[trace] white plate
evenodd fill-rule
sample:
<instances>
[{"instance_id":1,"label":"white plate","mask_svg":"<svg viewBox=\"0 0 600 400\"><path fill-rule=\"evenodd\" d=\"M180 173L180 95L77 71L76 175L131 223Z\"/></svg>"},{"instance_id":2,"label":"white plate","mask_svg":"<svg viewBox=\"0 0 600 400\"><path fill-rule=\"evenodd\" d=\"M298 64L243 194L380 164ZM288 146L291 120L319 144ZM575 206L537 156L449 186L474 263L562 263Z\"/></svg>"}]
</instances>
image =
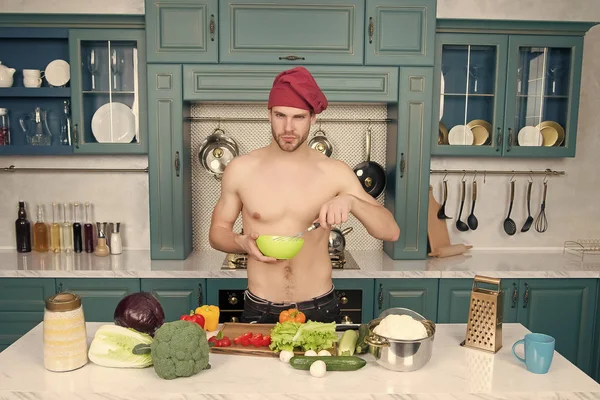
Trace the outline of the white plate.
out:
<instances>
[{"instance_id":1,"label":"white plate","mask_svg":"<svg viewBox=\"0 0 600 400\"><path fill-rule=\"evenodd\" d=\"M92 118L91 125L93 135L99 143L130 143L135 136L135 117L130 107L122 103L116 102L111 103L107 103L100 107L95 113Z\"/></svg>"},{"instance_id":2,"label":"white plate","mask_svg":"<svg viewBox=\"0 0 600 400\"><path fill-rule=\"evenodd\" d=\"M518 136L518 144L521 146L541 146L543 143L543 137L541 133L540 129L534 126L525 126L519 131Z\"/></svg>"},{"instance_id":3,"label":"white plate","mask_svg":"<svg viewBox=\"0 0 600 400\"><path fill-rule=\"evenodd\" d=\"M65 60L54 60L47 65L44 72L47 82L52 86L58 87L63 86L70 80L70 66Z\"/></svg>"},{"instance_id":4,"label":"white plate","mask_svg":"<svg viewBox=\"0 0 600 400\"><path fill-rule=\"evenodd\" d=\"M443 73L441 73L441 78L440 93L441 91L440 100L440 106L439 104L440 110L439 121L441 122L443 116L444 110L444 95L445 85L445 81Z\"/></svg>"},{"instance_id":5,"label":"white plate","mask_svg":"<svg viewBox=\"0 0 600 400\"><path fill-rule=\"evenodd\" d=\"M450 131L448 137L448 141L450 145L473 145L474 140L474 136L472 130L468 126L464 125L455 125Z\"/></svg>"}]
</instances>

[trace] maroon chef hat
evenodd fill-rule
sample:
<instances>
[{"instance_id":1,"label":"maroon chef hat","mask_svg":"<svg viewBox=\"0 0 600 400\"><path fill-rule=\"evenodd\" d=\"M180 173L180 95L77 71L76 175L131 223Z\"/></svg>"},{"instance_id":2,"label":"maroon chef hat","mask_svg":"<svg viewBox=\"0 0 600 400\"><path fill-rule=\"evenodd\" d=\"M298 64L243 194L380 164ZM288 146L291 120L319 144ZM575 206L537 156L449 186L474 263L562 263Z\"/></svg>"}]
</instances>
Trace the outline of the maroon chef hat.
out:
<instances>
[{"instance_id":1,"label":"maroon chef hat","mask_svg":"<svg viewBox=\"0 0 600 400\"><path fill-rule=\"evenodd\" d=\"M276 76L269 96L268 105L268 110L275 106L288 106L311 111L318 114L327 108L328 102L325 96L308 70L300 66L282 72Z\"/></svg>"}]
</instances>

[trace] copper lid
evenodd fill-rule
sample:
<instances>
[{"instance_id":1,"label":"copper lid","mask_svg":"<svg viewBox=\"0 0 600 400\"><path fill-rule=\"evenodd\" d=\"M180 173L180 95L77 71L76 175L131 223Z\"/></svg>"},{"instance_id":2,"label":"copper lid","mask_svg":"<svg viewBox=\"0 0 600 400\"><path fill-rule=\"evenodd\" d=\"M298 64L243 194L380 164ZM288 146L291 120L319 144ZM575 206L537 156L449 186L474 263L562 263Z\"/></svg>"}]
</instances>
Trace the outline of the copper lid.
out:
<instances>
[{"instance_id":1,"label":"copper lid","mask_svg":"<svg viewBox=\"0 0 600 400\"><path fill-rule=\"evenodd\" d=\"M45 303L48 310L53 311L61 312L75 310L81 306L81 298L79 295L72 293L60 293L46 299Z\"/></svg>"}]
</instances>

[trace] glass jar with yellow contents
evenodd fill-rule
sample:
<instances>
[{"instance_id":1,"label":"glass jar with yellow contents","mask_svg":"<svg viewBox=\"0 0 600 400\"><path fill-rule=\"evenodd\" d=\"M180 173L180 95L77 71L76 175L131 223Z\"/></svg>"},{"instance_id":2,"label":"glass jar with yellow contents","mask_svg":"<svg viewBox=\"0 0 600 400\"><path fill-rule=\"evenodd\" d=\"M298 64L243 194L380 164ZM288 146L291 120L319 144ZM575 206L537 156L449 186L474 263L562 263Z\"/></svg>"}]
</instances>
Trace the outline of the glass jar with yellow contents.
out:
<instances>
[{"instance_id":1,"label":"glass jar with yellow contents","mask_svg":"<svg viewBox=\"0 0 600 400\"><path fill-rule=\"evenodd\" d=\"M45 305L43 329L44 353L44 365L47 370L58 372L70 371L81 367L88 362L86 328L84 314L80 296L72 293L60 293L46 299Z\"/></svg>"}]
</instances>

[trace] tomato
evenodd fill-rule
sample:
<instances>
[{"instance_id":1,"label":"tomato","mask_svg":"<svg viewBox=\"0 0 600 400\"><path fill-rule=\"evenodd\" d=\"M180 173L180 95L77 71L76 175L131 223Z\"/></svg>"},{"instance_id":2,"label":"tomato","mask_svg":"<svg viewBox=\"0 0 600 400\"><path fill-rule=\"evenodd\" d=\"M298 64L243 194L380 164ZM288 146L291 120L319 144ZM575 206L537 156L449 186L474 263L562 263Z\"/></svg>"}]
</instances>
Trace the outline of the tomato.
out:
<instances>
[{"instance_id":1,"label":"tomato","mask_svg":"<svg viewBox=\"0 0 600 400\"><path fill-rule=\"evenodd\" d=\"M244 346L249 346L250 344L250 342L248 338L242 338L241 340L241 344Z\"/></svg>"},{"instance_id":2,"label":"tomato","mask_svg":"<svg viewBox=\"0 0 600 400\"><path fill-rule=\"evenodd\" d=\"M251 344L255 347L260 347L263 340L263 335L261 334L254 334L249 340L250 344Z\"/></svg>"},{"instance_id":3,"label":"tomato","mask_svg":"<svg viewBox=\"0 0 600 400\"><path fill-rule=\"evenodd\" d=\"M240 337L244 339L245 338L249 339L253 335L252 332L248 332L244 334Z\"/></svg>"},{"instance_id":4,"label":"tomato","mask_svg":"<svg viewBox=\"0 0 600 400\"><path fill-rule=\"evenodd\" d=\"M261 342L261 346L268 347L271 343L271 339L269 335L267 335L263 337Z\"/></svg>"},{"instance_id":5,"label":"tomato","mask_svg":"<svg viewBox=\"0 0 600 400\"><path fill-rule=\"evenodd\" d=\"M217 347L226 347L231 346L231 342L229 338L226 336L223 337L223 338L217 341Z\"/></svg>"},{"instance_id":6,"label":"tomato","mask_svg":"<svg viewBox=\"0 0 600 400\"><path fill-rule=\"evenodd\" d=\"M238 344L237 345L241 344L242 340L241 336L237 336L239 337L234 338L234 344Z\"/></svg>"}]
</instances>

